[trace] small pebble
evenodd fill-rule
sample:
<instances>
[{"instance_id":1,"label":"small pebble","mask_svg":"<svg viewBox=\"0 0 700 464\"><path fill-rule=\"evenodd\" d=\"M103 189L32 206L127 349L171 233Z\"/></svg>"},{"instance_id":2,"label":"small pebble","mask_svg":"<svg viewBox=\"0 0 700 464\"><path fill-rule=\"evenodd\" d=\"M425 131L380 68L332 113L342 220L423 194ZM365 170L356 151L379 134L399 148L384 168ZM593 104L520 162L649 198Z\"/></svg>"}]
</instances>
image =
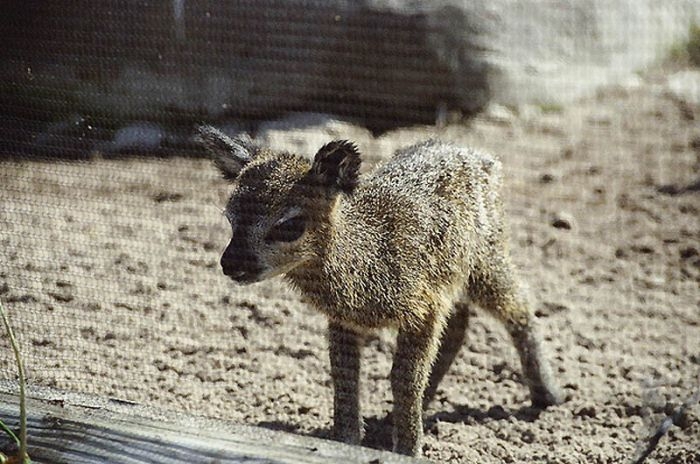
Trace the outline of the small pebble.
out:
<instances>
[{"instance_id":1,"label":"small pebble","mask_svg":"<svg viewBox=\"0 0 700 464\"><path fill-rule=\"evenodd\" d=\"M491 121L502 124L508 124L512 122L515 118L515 116L511 110L505 106L493 103L489 105L484 112L484 116Z\"/></svg>"},{"instance_id":2,"label":"small pebble","mask_svg":"<svg viewBox=\"0 0 700 464\"><path fill-rule=\"evenodd\" d=\"M568 230L572 229L574 224L573 217L567 213L561 212L553 215L550 223L554 228Z\"/></svg>"},{"instance_id":3,"label":"small pebble","mask_svg":"<svg viewBox=\"0 0 700 464\"><path fill-rule=\"evenodd\" d=\"M594 406L584 406L574 413L575 416L580 417L584 417L595 418L596 416L596 410Z\"/></svg>"},{"instance_id":4,"label":"small pebble","mask_svg":"<svg viewBox=\"0 0 700 464\"><path fill-rule=\"evenodd\" d=\"M115 153L133 151L145 152L158 149L166 136L165 132L159 125L147 122L138 122L119 129L114 133L112 141L104 145L103 149L108 152Z\"/></svg>"},{"instance_id":5,"label":"small pebble","mask_svg":"<svg viewBox=\"0 0 700 464\"><path fill-rule=\"evenodd\" d=\"M630 247L632 251L642 254L652 254L655 252L654 248L651 244L643 243L637 243L639 244L635 244Z\"/></svg>"},{"instance_id":6,"label":"small pebble","mask_svg":"<svg viewBox=\"0 0 700 464\"><path fill-rule=\"evenodd\" d=\"M524 443L530 444L535 442L536 438L534 432L533 432L529 430L526 430L522 432L521 439Z\"/></svg>"},{"instance_id":7,"label":"small pebble","mask_svg":"<svg viewBox=\"0 0 700 464\"><path fill-rule=\"evenodd\" d=\"M696 136L691 140L689 144L691 148L692 148L695 150L700 151L700 136Z\"/></svg>"},{"instance_id":8,"label":"small pebble","mask_svg":"<svg viewBox=\"0 0 700 464\"><path fill-rule=\"evenodd\" d=\"M548 184L553 182L555 179L554 175L550 173L545 173L540 176L540 183L544 184Z\"/></svg>"},{"instance_id":9,"label":"small pebble","mask_svg":"<svg viewBox=\"0 0 700 464\"><path fill-rule=\"evenodd\" d=\"M698 255L699 254L697 248L693 247L694 246L688 246L690 247L685 247L679 250L679 254L682 260L683 259L688 259Z\"/></svg>"}]
</instances>

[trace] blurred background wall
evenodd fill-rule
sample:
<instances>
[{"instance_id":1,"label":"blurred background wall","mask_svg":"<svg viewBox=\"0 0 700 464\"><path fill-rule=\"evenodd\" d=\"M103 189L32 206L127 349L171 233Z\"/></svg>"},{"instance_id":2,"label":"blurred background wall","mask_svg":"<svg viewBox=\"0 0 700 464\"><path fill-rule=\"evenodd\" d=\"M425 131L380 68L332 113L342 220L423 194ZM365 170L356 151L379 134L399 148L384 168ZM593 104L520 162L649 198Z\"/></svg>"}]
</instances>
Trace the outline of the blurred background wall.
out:
<instances>
[{"instance_id":1,"label":"blurred background wall","mask_svg":"<svg viewBox=\"0 0 700 464\"><path fill-rule=\"evenodd\" d=\"M405 0L241 0L229 1L194 0L10 1L0 3L0 136L8 152L54 152L64 137L80 135L67 143L63 154L78 154L96 148L119 150L130 144L186 146L192 125L200 121L250 123L298 111L328 113L358 121L377 133L401 125L433 123L441 112L456 110L468 115L483 108L490 100L507 106L526 103L557 104L589 94L601 85L627 81L687 35L690 24L700 21L700 0L560 0L488 1L440 0L420 2ZM119 127L129 127L133 130L116 134Z\"/></svg>"}]
</instances>

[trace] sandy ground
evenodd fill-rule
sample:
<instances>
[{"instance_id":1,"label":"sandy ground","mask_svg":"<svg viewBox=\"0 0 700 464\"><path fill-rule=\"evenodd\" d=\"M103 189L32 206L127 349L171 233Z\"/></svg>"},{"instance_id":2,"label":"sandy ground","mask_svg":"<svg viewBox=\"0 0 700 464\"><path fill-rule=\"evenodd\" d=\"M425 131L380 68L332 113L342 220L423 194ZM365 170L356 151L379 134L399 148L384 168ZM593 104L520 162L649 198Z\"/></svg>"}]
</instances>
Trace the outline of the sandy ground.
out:
<instances>
[{"instance_id":1,"label":"sandy ground","mask_svg":"<svg viewBox=\"0 0 700 464\"><path fill-rule=\"evenodd\" d=\"M426 416L425 455L436 462L513 462L600 463L630 461L647 434L700 386L700 366L700 111L661 93L652 81L630 90L613 89L569 107L530 108L517 113L496 109L467 123L452 124L443 129L417 128L398 130L373 139L364 129L343 123L312 124L302 131L289 131L290 121L263 126L259 135L273 145L311 155L324 142L339 136L353 138L367 156L368 166L413 142L434 135L494 152L502 159L506 172L505 193L513 255L536 306L557 375L570 400L539 414L529 408L526 388L522 385L515 351L499 323L479 311L472 318L466 344ZM205 159L107 159L98 157L88 162L0 162L0 299L11 312L33 384L95 393L188 412L319 437L328 436L332 405L323 317L304 306L280 279L243 288L234 286L219 272L218 259L230 236L222 211L228 188ZM370 340L364 354L362 395L370 447L388 446L389 431L380 421L391 407L388 379L393 342L391 333L382 333ZM647 462L700 463L700 408L696 403L667 434ZM9 351L3 337L0 360L0 376L12 379Z\"/></svg>"}]
</instances>

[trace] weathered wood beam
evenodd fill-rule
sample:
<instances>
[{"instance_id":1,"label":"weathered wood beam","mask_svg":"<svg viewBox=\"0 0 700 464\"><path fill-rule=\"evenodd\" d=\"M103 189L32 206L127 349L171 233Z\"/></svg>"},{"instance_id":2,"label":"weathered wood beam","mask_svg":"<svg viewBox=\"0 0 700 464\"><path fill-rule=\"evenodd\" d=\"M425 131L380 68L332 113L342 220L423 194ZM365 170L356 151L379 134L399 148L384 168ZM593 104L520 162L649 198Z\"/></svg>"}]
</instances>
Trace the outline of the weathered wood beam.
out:
<instances>
[{"instance_id":1,"label":"weathered wood beam","mask_svg":"<svg viewBox=\"0 0 700 464\"><path fill-rule=\"evenodd\" d=\"M387 463L416 463L421 461L367 448L352 446L326 440L166 411L121 401L43 388L32 388L27 399L29 452L34 463L66 463L97 464L120 463L136 464L153 463L257 463L294 464L359 463L372 464ZM13 429L18 426L18 400L16 383L0 381L0 418ZM9 441L0 442L0 447L10 445Z\"/></svg>"}]
</instances>

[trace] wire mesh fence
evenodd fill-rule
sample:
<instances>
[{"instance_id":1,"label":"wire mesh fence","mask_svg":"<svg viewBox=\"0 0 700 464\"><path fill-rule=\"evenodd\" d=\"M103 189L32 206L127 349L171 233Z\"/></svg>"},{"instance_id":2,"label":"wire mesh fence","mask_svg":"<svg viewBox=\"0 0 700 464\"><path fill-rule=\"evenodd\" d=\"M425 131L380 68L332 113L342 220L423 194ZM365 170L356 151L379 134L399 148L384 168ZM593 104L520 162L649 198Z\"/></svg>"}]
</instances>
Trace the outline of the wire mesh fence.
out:
<instances>
[{"instance_id":1,"label":"wire mesh fence","mask_svg":"<svg viewBox=\"0 0 700 464\"><path fill-rule=\"evenodd\" d=\"M464 5L460 2L314 2L310 1L214 2L176 0L171 2L7 2L1 5L0 111L0 299L9 312L27 368L29 385L88 393L328 439L334 405L324 316L313 309L281 278L238 287L222 274L219 261L232 233L223 211L231 189L192 138L196 127L206 121L233 135L247 130L260 144L310 157L333 138L353 140L363 157L363 176L390 158L395 151L432 136L492 153L502 161L510 253L532 300L554 371L568 401L538 414L532 411L517 355L502 325L476 309L471 314L466 343L426 412L423 454L437 462L490 462L558 459L562 462L632 459L639 444L699 389L700 230L698 192L700 144L697 60L693 62L694 20L700 21L699 2L672 2L657 11L646 2L537 2ZM387 329L368 335L363 356L361 393L366 445L391 449L391 425L384 419L393 403L389 378L396 332ZM698 404L683 406L683 416L656 449L657 462L691 462L698 457ZM15 380L16 373L8 340L0 336L0 380ZM557 94L542 100L541 83Z\"/></svg>"}]
</instances>

